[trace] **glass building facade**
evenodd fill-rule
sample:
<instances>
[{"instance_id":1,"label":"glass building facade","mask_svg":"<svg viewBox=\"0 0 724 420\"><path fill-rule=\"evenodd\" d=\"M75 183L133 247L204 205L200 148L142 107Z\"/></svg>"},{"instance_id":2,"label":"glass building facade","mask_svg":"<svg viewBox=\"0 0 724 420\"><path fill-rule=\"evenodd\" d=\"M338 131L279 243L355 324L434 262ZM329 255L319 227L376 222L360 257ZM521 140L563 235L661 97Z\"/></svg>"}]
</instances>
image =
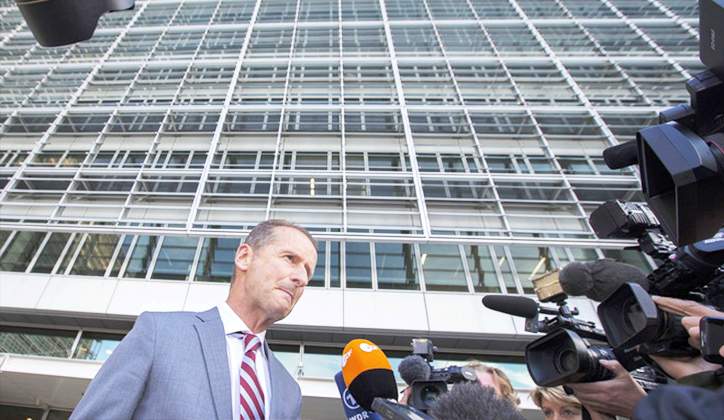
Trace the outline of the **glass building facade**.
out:
<instances>
[{"instance_id":1,"label":"glass building facade","mask_svg":"<svg viewBox=\"0 0 724 420\"><path fill-rule=\"evenodd\" d=\"M641 253L623 249L634 243L597 238L587 219L590 212L609 198L643 202L636 169L610 170L601 159L603 149L634 138L637 130L656 123L658 111L689 101L684 82L703 69L698 57L698 5L691 0L138 0L134 10L103 15L91 40L66 47L44 48L37 45L12 0L0 0L0 272L17 276L145 282L228 283L236 247L252 226L268 218L290 219L312 231L320 242L318 266L308 289L464 296L486 293L533 294L531 279L570 262L609 257L650 270L655 263ZM122 331L91 330L23 341L65 357L101 360ZM278 343L279 351L292 344L290 370L303 359L305 343ZM1 351L13 353L18 333L6 333ZM7 328L46 328L25 322ZM310 353L326 361L322 350Z\"/></svg>"}]
</instances>

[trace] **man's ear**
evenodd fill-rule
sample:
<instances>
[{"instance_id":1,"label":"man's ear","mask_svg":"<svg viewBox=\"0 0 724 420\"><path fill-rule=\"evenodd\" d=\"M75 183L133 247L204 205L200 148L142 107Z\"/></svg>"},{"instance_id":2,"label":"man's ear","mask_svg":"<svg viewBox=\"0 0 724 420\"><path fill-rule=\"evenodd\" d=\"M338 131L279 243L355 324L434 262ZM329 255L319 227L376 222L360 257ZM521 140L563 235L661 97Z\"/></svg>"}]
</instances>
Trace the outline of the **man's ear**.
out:
<instances>
[{"instance_id":1,"label":"man's ear","mask_svg":"<svg viewBox=\"0 0 724 420\"><path fill-rule=\"evenodd\" d=\"M250 264L253 257L253 251L251 247L247 244L241 244L237 250L235 256L235 267L242 272L245 272L248 268Z\"/></svg>"}]
</instances>

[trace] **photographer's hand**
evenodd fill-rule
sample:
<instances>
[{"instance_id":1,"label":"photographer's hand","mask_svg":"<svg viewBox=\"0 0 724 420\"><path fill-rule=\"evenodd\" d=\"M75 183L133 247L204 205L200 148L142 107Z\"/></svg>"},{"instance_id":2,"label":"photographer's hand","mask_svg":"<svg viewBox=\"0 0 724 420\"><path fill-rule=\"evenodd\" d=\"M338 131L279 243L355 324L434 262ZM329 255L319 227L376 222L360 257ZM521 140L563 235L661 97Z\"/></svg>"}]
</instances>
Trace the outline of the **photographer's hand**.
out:
<instances>
[{"instance_id":1,"label":"photographer's hand","mask_svg":"<svg viewBox=\"0 0 724 420\"><path fill-rule=\"evenodd\" d=\"M720 317L724 316L724 313L716 310L694 301L657 296L652 296L652 298L656 304L661 310L678 315L686 317L694 317L715 316Z\"/></svg>"},{"instance_id":2,"label":"photographer's hand","mask_svg":"<svg viewBox=\"0 0 724 420\"><path fill-rule=\"evenodd\" d=\"M701 341L699 325L701 318L705 316L724 316L724 313L711 308L694 301L656 296L651 297L661 310L678 315L683 316L681 323L687 330L689 337L688 341L691 346L700 349L701 347ZM680 358L675 358L656 356L652 355L651 357L668 375L677 380L683 377L707 371L718 369L721 366L705 362L701 356Z\"/></svg>"},{"instance_id":3,"label":"photographer's hand","mask_svg":"<svg viewBox=\"0 0 724 420\"><path fill-rule=\"evenodd\" d=\"M631 418L635 404L647 395L644 390L623 367L618 361L610 360L600 360L599 363L616 375L613 379L598 382L565 384L574 391L574 396L578 398L582 404L591 410Z\"/></svg>"},{"instance_id":4,"label":"photographer's hand","mask_svg":"<svg viewBox=\"0 0 724 420\"><path fill-rule=\"evenodd\" d=\"M712 364L707 362L700 356L675 358L650 355L650 356L669 376L677 380L683 377L707 371L711 371L719 369L721 365Z\"/></svg>"}]
</instances>

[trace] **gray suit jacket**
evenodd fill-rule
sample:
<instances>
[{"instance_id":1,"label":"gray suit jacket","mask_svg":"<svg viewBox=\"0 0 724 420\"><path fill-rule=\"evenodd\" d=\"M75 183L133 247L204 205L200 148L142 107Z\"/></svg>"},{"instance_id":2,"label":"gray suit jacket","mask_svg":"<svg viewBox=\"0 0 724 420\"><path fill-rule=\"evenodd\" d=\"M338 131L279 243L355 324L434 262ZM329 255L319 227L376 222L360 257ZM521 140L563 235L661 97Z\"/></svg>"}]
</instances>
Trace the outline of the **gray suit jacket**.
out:
<instances>
[{"instance_id":1,"label":"gray suit jacket","mask_svg":"<svg viewBox=\"0 0 724 420\"><path fill-rule=\"evenodd\" d=\"M71 416L71 420L94 419L232 419L232 405L230 377L223 326L217 308L202 313L182 312L154 313L145 311L137 320L134 327L119 345L90 384L82 399ZM265 348L269 366L271 395L269 419L297 419L301 417L301 394L299 386L266 345Z\"/></svg>"}]
</instances>

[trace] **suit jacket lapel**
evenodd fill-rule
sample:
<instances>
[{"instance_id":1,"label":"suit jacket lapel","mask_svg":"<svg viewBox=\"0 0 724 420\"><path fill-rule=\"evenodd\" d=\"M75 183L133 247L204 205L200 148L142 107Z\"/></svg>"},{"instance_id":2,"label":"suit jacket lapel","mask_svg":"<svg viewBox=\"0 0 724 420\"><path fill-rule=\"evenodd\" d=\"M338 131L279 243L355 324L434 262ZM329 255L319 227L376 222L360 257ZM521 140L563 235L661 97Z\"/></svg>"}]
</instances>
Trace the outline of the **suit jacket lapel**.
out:
<instances>
[{"instance_id":1,"label":"suit jacket lapel","mask_svg":"<svg viewBox=\"0 0 724 420\"><path fill-rule=\"evenodd\" d=\"M202 322L195 325L199 337L199 341L206 367L212 393L212 398L218 420L232 417L231 404L231 389L225 337L223 326L217 308L196 315Z\"/></svg>"}]
</instances>

